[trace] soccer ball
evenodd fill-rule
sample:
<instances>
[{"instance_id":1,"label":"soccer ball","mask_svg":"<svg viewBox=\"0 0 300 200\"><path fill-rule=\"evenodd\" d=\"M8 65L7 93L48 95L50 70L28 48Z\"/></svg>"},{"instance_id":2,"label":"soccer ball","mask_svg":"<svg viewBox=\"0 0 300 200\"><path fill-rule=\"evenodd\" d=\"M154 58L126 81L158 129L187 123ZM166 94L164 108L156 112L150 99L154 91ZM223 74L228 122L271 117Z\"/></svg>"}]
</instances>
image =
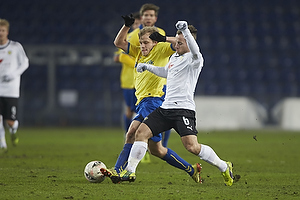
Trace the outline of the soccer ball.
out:
<instances>
[{"instance_id":1,"label":"soccer ball","mask_svg":"<svg viewBox=\"0 0 300 200\"><path fill-rule=\"evenodd\" d=\"M104 181L105 180L105 176L101 173L100 169L102 168L106 168L106 166L103 162L99 161L90 161L85 167L84 171L84 175L87 180L92 183L100 183Z\"/></svg>"}]
</instances>

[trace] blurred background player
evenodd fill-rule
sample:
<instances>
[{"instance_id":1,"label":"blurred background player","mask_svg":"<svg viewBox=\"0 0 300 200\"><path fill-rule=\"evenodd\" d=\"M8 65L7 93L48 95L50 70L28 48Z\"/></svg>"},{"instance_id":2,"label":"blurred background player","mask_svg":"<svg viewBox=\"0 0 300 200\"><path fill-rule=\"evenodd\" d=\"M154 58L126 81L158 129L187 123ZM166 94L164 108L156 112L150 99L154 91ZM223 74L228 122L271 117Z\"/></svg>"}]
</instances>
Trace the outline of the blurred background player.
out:
<instances>
[{"instance_id":1,"label":"blurred background player","mask_svg":"<svg viewBox=\"0 0 300 200\"><path fill-rule=\"evenodd\" d=\"M9 29L10 25L8 21L4 19L0 19L0 116L0 142L1 152L7 152L7 146L5 138L5 130L4 125L7 124L9 128L11 135L12 143L15 147L18 143L19 139L16 134L18 127L19 123L17 119L17 115L18 99L20 95L20 86L21 76L23 72L27 69L29 65L29 61L22 46L19 42L13 41L8 39Z\"/></svg>"},{"instance_id":2,"label":"blurred background player","mask_svg":"<svg viewBox=\"0 0 300 200\"><path fill-rule=\"evenodd\" d=\"M126 133L129 127L133 117L135 113L135 111L136 105L135 107L136 100L134 84L134 74L135 58L131 57L122 50L120 49L115 53L114 57L114 61L122 64L122 67L120 77L121 88L122 88L124 98L125 102L125 112L123 116L123 125ZM134 30L140 26L141 22L141 18L139 12L137 12L132 15L135 19L135 23L131 26L131 30ZM127 39L131 37L132 32L127 35Z\"/></svg>"}]
</instances>

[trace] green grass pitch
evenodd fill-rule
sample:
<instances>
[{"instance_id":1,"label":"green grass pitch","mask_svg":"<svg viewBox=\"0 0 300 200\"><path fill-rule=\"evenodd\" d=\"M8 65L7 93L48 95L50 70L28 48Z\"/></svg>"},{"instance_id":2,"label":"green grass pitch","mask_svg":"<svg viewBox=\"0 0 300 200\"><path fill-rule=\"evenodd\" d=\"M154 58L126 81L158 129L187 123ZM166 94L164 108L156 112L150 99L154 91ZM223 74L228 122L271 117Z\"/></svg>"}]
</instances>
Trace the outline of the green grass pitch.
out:
<instances>
[{"instance_id":1,"label":"green grass pitch","mask_svg":"<svg viewBox=\"0 0 300 200\"><path fill-rule=\"evenodd\" d=\"M8 153L0 155L0 199L23 199L109 199L113 200L118 199L180 199L184 200L189 199L273 199L300 199L300 155L300 132L291 132L276 130L230 131L199 131L198 138L199 142L210 145L222 159L234 162L234 173L241 176L240 180L231 187L224 186L222 177L218 169L202 161L198 158L185 150L177 133L172 132L168 147L176 151L179 155L192 164L200 162L203 168L202 172L203 184L197 184L184 172L151 155L151 164L141 163L137 169L137 180L133 183L114 184L107 178L101 183L96 184L90 183L83 176L84 167L91 160L101 160L109 167L113 166L123 146L124 133L122 129L94 128L24 128L20 127L19 132L20 141L18 147L12 147L9 135L7 133Z\"/></svg>"}]
</instances>

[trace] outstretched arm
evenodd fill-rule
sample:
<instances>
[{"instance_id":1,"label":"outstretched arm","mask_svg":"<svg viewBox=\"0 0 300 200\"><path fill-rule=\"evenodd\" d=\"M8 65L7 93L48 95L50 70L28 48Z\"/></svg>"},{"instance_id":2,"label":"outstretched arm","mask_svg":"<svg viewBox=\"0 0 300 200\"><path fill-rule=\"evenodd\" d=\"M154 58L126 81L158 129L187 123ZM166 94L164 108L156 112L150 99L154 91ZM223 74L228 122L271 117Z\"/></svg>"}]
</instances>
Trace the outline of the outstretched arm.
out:
<instances>
[{"instance_id":1,"label":"outstretched arm","mask_svg":"<svg viewBox=\"0 0 300 200\"><path fill-rule=\"evenodd\" d=\"M141 63L139 63L136 68L137 72L141 72L140 73L146 70L147 70L158 76L165 78L167 78L168 71L167 69L169 68L165 67L160 67L149 64Z\"/></svg>"},{"instance_id":2,"label":"outstretched arm","mask_svg":"<svg viewBox=\"0 0 300 200\"><path fill-rule=\"evenodd\" d=\"M159 32L155 32L153 33L148 37L151 39L158 42L168 42L172 44L173 45L175 45L176 41L176 37L170 37L161 35Z\"/></svg>"}]
</instances>

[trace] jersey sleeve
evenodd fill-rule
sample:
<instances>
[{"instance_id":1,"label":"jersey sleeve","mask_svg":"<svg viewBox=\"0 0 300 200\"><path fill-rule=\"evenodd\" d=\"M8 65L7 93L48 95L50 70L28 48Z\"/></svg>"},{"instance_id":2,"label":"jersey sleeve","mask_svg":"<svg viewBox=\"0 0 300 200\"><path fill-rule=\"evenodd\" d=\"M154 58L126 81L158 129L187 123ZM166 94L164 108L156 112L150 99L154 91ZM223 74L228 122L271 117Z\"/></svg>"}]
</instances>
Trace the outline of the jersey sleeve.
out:
<instances>
[{"instance_id":1,"label":"jersey sleeve","mask_svg":"<svg viewBox=\"0 0 300 200\"><path fill-rule=\"evenodd\" d=\"M128 55L129 55L135 58L138 57L139 53L140 55L140 50L139 46L133 45L135 44L128 43L128 49L127 51Z\"/></svg>"},{"instance_id":2,"label":"jersey sleeve","mask_svg":"<svg viewBox=\"0 0 300 200\"><path fill-rule=\"evenodd\" d=\"M17 46L18 52L17 56L18 62L18 67L16 73L15 71L16 75L20 75L28 68L29 64L29 60L21 44L17 42L16 44Z\"/></svg>"},{"instance_id":3,"label":"jersey sleeve","mask_svg":"<svg viewBox=\"0 0 300 200\"><path fill-rule=\"evenodd\" d=\"M203 58L198 45L196 41L192 35L189 29L185 29L187 30L182 31L182 33L192 54L193 56L193 61L195 62L199 62L201 67L203 66ZM200 65L195 65L198 66Z\"/></svg>"},{"instance_id":4,"label":"jersey sleeve","mask_svg":"<svg viewBox=\"0 0 300 200\"><path fill-rule=\"evenodd\" d=\"M160 50L161 53L163 57L168 56L168 57L171 56L174 52L175 54L175 49L173 49L172 44L167 42L160 42L162 43L158 43Z\"/></svg>"},{"instance_id":5,"label":"jersey sleeve","mask_svg":"<svg viewBox=\"0 0 300 200\"><path fill-rule=\"evenodd\" d=\"M119 57L119 61L122 63L127 65L130 66L134 67L135 63L135 62L134 58L127 54L123 52L121 53L120 53Z\"/></svg>"}]
</instances>

